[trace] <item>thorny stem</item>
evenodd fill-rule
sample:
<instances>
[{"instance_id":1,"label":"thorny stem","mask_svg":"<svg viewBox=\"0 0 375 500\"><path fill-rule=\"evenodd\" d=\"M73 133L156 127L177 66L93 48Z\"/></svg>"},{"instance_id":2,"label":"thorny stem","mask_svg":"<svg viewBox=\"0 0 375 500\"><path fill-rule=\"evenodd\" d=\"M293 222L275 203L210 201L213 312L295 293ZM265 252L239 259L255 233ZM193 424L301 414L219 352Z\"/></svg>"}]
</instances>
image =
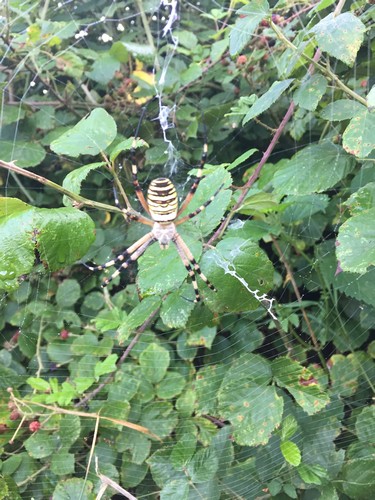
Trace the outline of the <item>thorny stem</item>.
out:
<instances>
[{"instance_id":1,"label":"thorny stem","mask_svg":"<svg viewBox=\"0 0 375 500\"><path fill-rule=\"evenodd\" d=\"M212 246L212 243L222 235L230 221L242 204L249 190L259 176L261 170L267 161L276 145L286 125L292 116L295 108L295 104L292 100L284 117L280 123L269 145L257 167L242 188L242 192L233 208L207 243Z\"/></svg>"},{"instance_id":2,"label":"thorny stem","mask_svg":"<svg viewBox=\"0 0 375 500\"><path fill-rule=\"evenodd\" d=\"M153 311L140 327L136 330L135 335L129 344L117 363L117 369L119 369L126 359L134 346L138 341L141 335L151 323L161 308L159 307ZM80 407L85 405L103 389L106 385L112 381L117 371L107 376L106 379L93 390L77 403L76 402L75 407Z\"/></svg>"}]
</instances>

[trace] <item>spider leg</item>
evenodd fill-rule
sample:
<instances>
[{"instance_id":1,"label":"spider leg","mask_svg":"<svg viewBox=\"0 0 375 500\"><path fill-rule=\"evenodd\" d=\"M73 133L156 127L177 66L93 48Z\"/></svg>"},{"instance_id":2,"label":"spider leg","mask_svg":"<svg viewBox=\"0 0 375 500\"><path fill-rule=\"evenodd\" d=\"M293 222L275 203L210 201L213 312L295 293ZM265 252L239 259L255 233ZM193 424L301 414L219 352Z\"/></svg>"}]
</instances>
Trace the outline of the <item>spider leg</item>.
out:
<instances>
[{"instance_id":1,"label":"spider leg","mask_svg":"<svg viewBox=\"0 0 375 500\"><path fill-rule=\"evenodd\" d=\"M197 174L188 194L180 207L178 212L177 217L184 211L192 199L202 178L203 170L205 164L207 159L208 147L207 141L205 140L204 144L201 158Z\"/></svg>"},{"instance_id":2,"label":"spider leg","mask_svg":"<svg viewBox=\"0 0 375 500\"><path fill-rule=\"evenodd\" d=\"M123 213L124 217L128 222L129 218L130 220L137 221L141 223L146 225L153 226L154 222L150 219L149 219L134 211L129 210L121 206L115 186L113 186L113 191L115 204Z\"/></svg>"},{"instance_id":3,"label":"spider leg","mask_svg":"<svg viewBox=\"0 0 375 500\"><path fill-rule=\"evenodd\" d=\"M179 234L177 233L173 240L177 248L177 250L187 269L192 280L194 288L196 294L196 298L195 302L200 302L200 297L195 277L195 271L210 289L216 292L217 291L213 284L212 284L202 272L199 265L196 261L190 250Z\"/></svg>"},{"instance_id":4,"label":"spider leg","mask_svg":"<svg viewBox=\"0 0 375 500\"><path fill-rule=\"evenodd\" d=\"M203 211L208 205L212 203L212 202L220 191L223 188L224 184L221 184L220 186L210 198L202 205L192 212L175 222L175 225L179 225L187 220L188 220L194 217Z\"/></svg>"},{"instance_id":5,"label":"spider leg","mask_svg":"<svg viewBox=\"0 0 375 500\"><path fill-rule=\"evenodd\" d=\"M201 300L197 282L196 280L195 273L189 261L189 260L182 249L178 244L176 241L174 241L179 255L192 281L193 286L195 294L195 298L194 302L196 303L201 301L199 300Z\"/></svg>"},{"instance_id":6,"label":"spider leg","mask_svg":"<svg viewBox=\"0 0 375 500\"><path fill-rule=\"evenodd\" d=\"M152 244L155 240L151 233L148 233L149 240L144 243L136 250L130 256L126 261L122 263L120 267L109 277L104 279L102 285L103 289L105 287L114 279L125 269L133 262L134 262L144 253L148 246Z\"/></svg>"},{"instance_id":7,"label":"spider leg","mask_svg":"<svg viewBox=\"0 0 375 500\"><path fill-rule=\"evenodd\" d=\"M100 271L113 266L117 263L122 262L121 266L113 274L110 278L105 278L103 282L103 286L105 286L117 276L120 274L121 270L126 268L131 262L135 260L144 252L148 245L152 243L154 239L151 232L145 235L114 259L102 265L95 266L83 265L92 271ZM138 252L142 249L141 253Z\"/></svg>"},{"instance_id":8,"label":"spider leg","mask_svg":"<svg viewBox=\"0 0 375 500\"><path fill-rule=\"evenodd\" d=\"M138 180L138 164L136 156L136 141L138 133L138 128L137 133L133 140L132 146L130 150L130 154L132 169L132 174L133 184L135 191L136 195L144 210L150 215L150 211L148 205Z\"/></svg>"}]
</instances>

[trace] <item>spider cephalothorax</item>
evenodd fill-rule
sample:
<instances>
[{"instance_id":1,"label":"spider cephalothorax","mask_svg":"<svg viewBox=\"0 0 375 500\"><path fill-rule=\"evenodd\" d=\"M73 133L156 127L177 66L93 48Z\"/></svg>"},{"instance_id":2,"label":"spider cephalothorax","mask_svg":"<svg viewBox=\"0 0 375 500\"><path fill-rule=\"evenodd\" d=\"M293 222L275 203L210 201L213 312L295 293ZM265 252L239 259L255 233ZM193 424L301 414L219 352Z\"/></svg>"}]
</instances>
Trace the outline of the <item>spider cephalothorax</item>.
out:
<instances>
[{"instance_id":1,"label":"spider cephalothorax","mask_svg":"<svg viewBox=\"0 0 375 500\"><path fill-rule=\"evenodd\" d=\"M146 199L138 182L138 171L135 151L136 141L135 136L131 151L133 184L138 198L144 210L149 214L149 218L128 209L122 208L124 214L132 219L153 227L152 230L132 245L117 257L103 265L95 266L86 266L91 270L102 270L115 265L120 264L113 274L103 280L103 286L105 286L120 274L122 269L126 269L130 263L136 261L152 243L158 241L162 250L166 249L172 242L176 247L177 251L191 278L195 293L195 302L201 301L195 274L196 272L211 290L217 291L203 273L190 250L178 232L176 226L194 217L204 210L213 200L222 187L222 186L202 205L194 211L183 217L179 218L192 199L202 177L203 169L207 156L207 146L205 142L197 175L189 192L182 204L178 208L178 198L175 186L169 178L159 178L152 180L149 186ZM116 196L115 203L120 205Z\"/></svg>"}]
</instances>

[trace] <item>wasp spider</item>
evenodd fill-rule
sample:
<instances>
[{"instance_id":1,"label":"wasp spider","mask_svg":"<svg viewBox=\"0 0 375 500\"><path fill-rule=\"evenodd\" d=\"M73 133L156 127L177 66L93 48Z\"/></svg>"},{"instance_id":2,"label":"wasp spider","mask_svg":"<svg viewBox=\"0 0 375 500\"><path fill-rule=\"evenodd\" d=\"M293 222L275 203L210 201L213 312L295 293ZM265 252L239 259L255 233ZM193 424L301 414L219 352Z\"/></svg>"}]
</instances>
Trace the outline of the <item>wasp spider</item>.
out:
<instances>
[{"instance_id":1,"label":"wasp spider","mask_svg":"<svg viewBox=\"0 0 375 500\"><path fill-rule=\"evenodd\" d=\"M102 285L104 287L120 274L122 270L127 268L130 264L138 259L152 243L158 241L162 250L166 249L171 242L175 245L178 253L192 281L195 293L195 302L201 301L195 274L196 272L211 290L217 291L202 272L199 265L190 250L177 231L176 227L199 214L211 203L219 192L222 186L202 205L194 211L185 216L179 218L191 201L202 178L203 168L206 162L208 146L204 143L202 155L195 180L182 204L178 208L178 198L176 188L170 179L162 177L151 181L145 198L138 180L138 169L136 157L136 136L133 141L131 151L132 175L135 192L140 203L150 218L123 208L121 210L130 218L146 225L152 226L152 230L137 241L114 259L102 265L94 266L85 265L92 271L102 270L118 264L117 268L111 276L104 279ZM115 192L115 202L119 207L119 202Z\"/></svg>"}]
</instances>

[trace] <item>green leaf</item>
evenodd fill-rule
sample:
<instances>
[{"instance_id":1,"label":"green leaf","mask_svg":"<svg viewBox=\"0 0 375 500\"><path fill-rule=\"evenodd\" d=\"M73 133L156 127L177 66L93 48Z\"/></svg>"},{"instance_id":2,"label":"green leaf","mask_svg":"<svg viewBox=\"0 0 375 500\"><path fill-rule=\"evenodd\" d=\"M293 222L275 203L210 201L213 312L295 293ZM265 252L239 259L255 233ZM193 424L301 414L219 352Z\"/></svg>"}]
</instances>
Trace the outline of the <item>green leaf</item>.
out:
<instances>
[{"instance_id":1,"label":"green leaf","mask_svg":"<svg viewBox=\"0 0 375 500\"><path fill-rule=\"evenodd\" d=\"M180 84L185 86L198 79L202 76L202 68L200 64L192 62L186 70L181 72L180 77Z\"/></svg>"},{"instance_id":2,"label":"green leaf","mask_svg":"<svg viewBox=\"0 0 375 500\"><path fill-rule=\"evenodd\" d=\"M356 422L355 427L357 434L359 440L370 444L375 444L375 406L370 406L372 407L363 408L361 412L358 416Z\"/></svg>"},{"instance_id":3,"label":"green leaf","mask_svg":"<svg viewBox=\"0 0 375 500\"><path fill-rule=\"evenodd\" d=\"M120 68L120 61L108 53L105 53L97 58L94 62L91 71L86 73L89 78L103 85L105 85L112 80L114 75Z\"/></svg>"},{"instance_id":4,"label":"green leaf","mask_svg":"<svg viewBox=\"0 0 375 500\"><path fill-rule=\"evenodd\" d=\"M78 79L82 77L85 65L85 62L76 54L72 51L66 51L58 53L54 56L54 59L57 69L66 75L73 78Z\"/></svg>"},{"instance_id":5,"label":"green leaf","mask_svg":"<svg viewBox=\"0 0 375 500\"><path fill-rule=\"evenodd\" d=\"M183 479L173 480L166 484L160 492L160 500L174 500L177 498L180 500L188 500L189 496L189 482L187 478Z\"/></svg>"},{"instance_id":6,"label":"green leaf","mask_svg":"<svg viewBox=\"0 0 375 500\"><path fill-rule=\"evenodd\" d=\"M173 466L177 470L183 470L190 461L195 452L196 448L196 436L193 434L184 434L182 438L174 445L171 455L171 462Z\"/></svg>"},{"instance_id":7,"label":"green leaf","mask_svg":"<svg viewBox=\"0 0 375 500\"><path fill-rule=\"evenodd\" d=\"M56 299L57 305L61 308L66 308L71 306L77 302L80 297L81 291L80 285L77 280L71 279L65 279L59 286L56 293Z\"/></svg>"},{"instance_id":8,"label":"green leaf","mask_svg":"<svg viewBox=\"0 0 375 500\"><path fill-rule=\"evenodd\" d=\"M118 356L115 354L111 354L102 362L100 362L96 363L95 368L95 378L97 379L102 375L104 375L108 373L111 373L116 370L116 364Z\"/></svg>"},{"instance_id":9,"label":"green leaf","mask_svg":"<svg viewBox=\"0 0 375 500\"><path fill-rule=\"evenodd\" d=\"M26 382L35 390L43 392L50 391L51 388L49 382L43 379L35 377L29 377Z\"/></svg>"},{"instance_id":10,"label":"green leaf","mask_svg":"<svg viewBox=\"0 0 375 500\"><path fill-rule=\"evenodd\" d=\"M283 441L288 440L295 434L298 428L298 424L296 420L292 415L288 415L283 421L282 425L281 438Z\"/></svg>"},{"instance_id":11,"label":"green leaf","mask_svg":"<svg viewBox=\"0 0 375 500\"><path fill-rule=\"evenodd\" d=\"M112 162L114 162L121 153L125 151L129 151L132 147L133 149L133 143L135 149L142 147L148 147L148 145L144 140L140 139L136 139L135 144L134 143L134 138L130 138L123 141L122 141L116 145L113 149L111 147L110 160Z\"/></svg>"},{"instance_id":12,"label":"green leaf","mask_svg":"<svg viewBox=\"0 0 375 500\"><path fill-rule=\"evenodd\" d=\"M97 169L105 165L105 162L99 162L95 163L92 163L78 168L72 171L65 177L62 185L66 189L76 194L80 194L81 190L81 185L82 181L86 179L87 175L92 171ZM65 206L72 206L73 202L68 196L64 195L63 202Z\"/></svg>"},{"instance_id":13,"label":"green leaf","mask_svg":"<svg viewBox=\"0 0 375 500\"><path fill-rule=\"evenodd\" d=\"M341 147L330 142L325 142L321 144L314 144L306 147L297 153L288 161L283 161L283 164L276 171L272 181L275 190L283 194L300 195L308 194L316 192L321 192L336 185L339 181L347 176L354 167L354 163L351 158Z\"/></svg>"},{"instance_id":14,"label":"green leaf","mask_svg":"<svg viewBox=\"0 0 375 500\"><path fill-rule=\"evenodd\" d=\"M252 148L247 151L239 156L236 160L229 164L225 169L229 171L232 170L236 168L245 161L258 151L258 149L254 148Z\"/></svg>"},{"instance_id":15,"label":"green leaf","mask_svg":"<svg viewBox=\"0 0 375 500\"><path fill-rule=\"evenodd\" d=\"M155 343L151 343L141 354L139 358L139 361L141 368L142 373L145 378L152 383L157 383L161 381L165 375L170 363L170 356L169 352L163 347Z\"/></svg>"},{"instance_id":16,"label":"green leaf","mask_svg":"<svg viewBox=\"0 0 375 500\"><path fill-rule=\"evenodd\" d=\"M340 227L338 238L338 245L336 249L336 253L342 269L353 273L365 273L369 267L375 265L375 230L374 226L375 212L375 208L370 209L350 218Z\"/></svg>"},{"instance_id":17,"label":"green leaf","mask_svg":"<svg viewBox=\"0 0 375 500\"><path fill-rule=\"evenodd\" d=\"M193 331L194 332L189 333L187 340L187 345L197 347L205 347L209 349L211 348L217 332L217 327L210 327L206 326L201 329Z\"/></svg>"},{"instance_id":18,"label":"green leaf","mask_svg":"<svg viewBox=\"0 0 375 500\"><path fill-rule=\"evenodd\" d=\"M58 154L65 154L73 157L77 157L82 154L95 156L106 149L113 141L116 136L117 130L116 124L112 117L102 108L98 108L93 110L90 114L81 120L71 129L64 133L57 139L52 142L50 146L53 151Z\"/></svg>"},{"instance_id":19,"label":"green leaf","mask_svg":"<svg viewBox=\"0 0 375 500\"><path fill-rule=\"evenodd\" d=\"M352 359L343 355L333 355L330 360L331 367L330 374L332 386L332 393L340 396L341 397L348 397L353 395L358 388L359 380L359 373Z\"/></svg>"},{"instance_id":20,"label":"green leaf","mask_svg":"<svg viewBox=\"0 0 375 500\"><path fill-rule=\"evenodd\" d=\"M307 77L296 91L293 98L296 104L310 111L314 111L319 103L325 92L328 84L327 80L322 74L316 73L312 75Z\"/></svg>"},{"instance_id":21,"label":"green leaf","mask_svg":"<svg viewBox=\"0 0 375 500\"><path fill-rule=\"evenodd\" d=\"M170 399L180 395L186 383L185 378L180 374L176 372L169 372L158 385L156 390L157 396L161 399Z\"/></svg>"},{"instance_id":22,"label":"green leaf","mask_svg":"<svg viewBox=\"0 0 375 500\"><path fill-rule=\"evenodd\" d=\"M375 182L371 182L360 188L349 197L344 203L347 207L348 206L352 215L357 215L371 208L375 208Z\"/></svg>"},{"instance_id":23,"label":"green leaf","mask_svg":"<svg viewBox=\"0 0 375 500\"><path fill-rule=\"evenodd\" d=\"M220 222L231 199L231 191L226 189L232 184L232 177L225 168L218 166L201 181L195 194L191 202L181 216L183 216L196 210L214 195L221 186L223 188L216 194L215 198L206 209L197 216L192 219L193 224L199 229L203 236L209 235L217 226Z\"/></svg>"},{"instance_id":24,"label":"green leaf","mask_svg":"<svg viewBox=\"0 0 375 500\"><path fill-rule=\"evenodd\" d=\"M375 459L373 456L364 458L349 460L345 463L339 478L340 480L340 485L346 495L350 498L354 498L360 500L364 500L372 498L374 489L375 479Z\"/></svg>"},{"instance_id":25,"label":"green leaf","mask_svg":"<svg viewBox=\"0 0 375 500\"><path fill-rule=\"evenodd\" d=\"M18 105L17 106L13 105L2 104L2 113L1 120L2 126L4 126L17 122L25 117L25 109Z\"/></svg>"},{"instance_id":26,"label":"green leaf","mask_svg":"<svg viewBox=\"0 0 375 500\"><path fill-rule=\"evenodd\" d=\"M138 327L142 325L159 306L161 301L160 297L154 296L144 298L136 307L135 306L129 314L121 324L118 329L118 337L120 344L125 341L134 330Z\"/></svg>"},{"instance_id":27,"label":"green leaf","mask_svg":"<svg viewBox=\"0 0 375 500\"><path fill-rule=\"evenodd\" d=\"M229 38L230 40L230 44L229 48L231 57L241 52L244 47L248 44L254 32L261 20L267 16L269 12L269 5L267 0L250 0L249 3L237 11L238 17L230 32Z\"/></svg>"},{"instance_id":28,"label":"green leaf","mask_svg":"<svg viewBox=\"0 0 375 500\"><path fill-rule=\"evenodd\" d=\"M1 160L8 162L15 162L20 168L27 168L39 165L44 159L46 155L46 151L39 143L35 142L15 141L0 140Z\"/></svg>"},{"instance_id":29,"label":"green leaf","mask_svg":"<svg viewBox=\"0 0 375 500\"><path fill-rule=\"evenodd\" d=\"M178 420L177 415L170 403L159 401L155 401L142 408L140 423L142 425L161 438L164 438L170 435L173 430L176 426Z\"/></svg>"},{"instance_id":30,"label":"green leaf","mask_svg":"<svg viewBox=\"0 0 375 500\"><path fill-rule=\"evenodd\" d=\"M307 484L322 484L322 478L327 479L328 477L327 471L323 467L316 465L300 464L297 469L300 476L303 481Z\"/></svg>"},{"instance_id":31,"label":"green leaf","mask_svg":"<svg viewBox=\"0 0 375 500\"><path fill-rule=\"evenodd\" d=\"M194 483L203 483L213 478L218 470L218 459L215 452L212 448L206 448L198 451L187 465L186 469L191 478Z\"/></svg>"},{"instance_id":32,"label":"green leaf","mask_svg":"<svg viewBox=\"0 0 375 500\"><path fill-rule=\"evenodd\" d=\"M76 415L62 415L61 418L60 425L58 433L61 445L66 451L77 441L80 435L81 429L81 423L80 418Z\"/></svg>"},{"instance_id":33,"label":"green leaf","mask_svg":"<svg viewBox=\"0 0 375 500\"><path fill-rule=\"evenodd\" d=\"M253 105L250 109L245 116L243 120L243 124L245 124L253 118L256 117L271 107L272 104L281 96L294 80L295 79L288 79L283 81L277 81L273 82L271 86Z\"/></svg>"},{"instance_id":34,"label":"green leaf","mask_svg":"<svg viewBox=\"0 0 375 500\"><path fill-rule=\"evenodd\" d=\"M15 198L1 198L0 206L0 289L10 290L18 288L18 278L32 270L35 258L36 249L44 265L54 271L74 262L86 253L91 243L94 239L94 223L87 215L72 208L52 209L48 210L35 208Z\"/></svg>"},{"instance_id":35,"label":"green leaf","mask_svg":"<svg viewBox=\"0 0 375 500\"><path fill-rule=\"evenodd\" d=\"M301 462L301 452L297 445L291 441L288 440L286 441L281 442L280 447L282 454L287 462L294 466L299 466Z\"/></svg>"},{"instance_id":36,"label":"green leaf","mask_svg":"<svg viewBox=\"0 0 375 500\"><path fill-rule=\"evenodd\" d=\"M38 459L44 458L50 456L54 453L56 448L56 444L52 436L46 432L39 430L30 436L24 443L25 448L31 457Z\"/></svg>"},{"instance_id":37,"label":"green leaf","mask_svg":"<svg viewBox=\"0 0 375 500\"><path fill-rule=\"evenodd\" d=\"M360 112L367 109L361 104L358 101L346 99L340 99L330 103L321 111L320 116L324 119L331 121L340 121L347 120L352 118Z\"/></svg>"},{"instance_id":38,"label":"green leaf","mask_svg":"<svg viewBox=\"0 0 375 500\"><path fill-rule=\"evenodd\" d=\"M344 62L350 67L354 64L358 51L363 41L364 35L366 28L359 18L350 12L346 12L336 16L335 14L331 13L317 24L310 31L314 33L319 47L330 55Z\"/></svg>"},{"instance_id":39,"label":"green leaf","mask_svg":"<svg viewBox=\"0 0 375 500\"><path fill-rule=\"evenodd\" d=\"M59 453L54 454L51 461L51 470L54 474L59 475L65 475L74 473L75 467L75 455L71 453L63 452L59 451Z\"/></svg>"},{"instance_id":40,"label":"green leaf","mask_svg":"<svg viewBox=\"0 0 375 500\"><path fill-rule=\"evenodd\" d=\"M52 500L77 500L78 498L81 500L92 500L92 494L93 486L92 482L86 479L74 478L60 481L57 484L53 493Z\"/></svg>"},{"instance_id":41,"label":"green leaf","mask_svg":"<svg viewBox=\"0 0 375 500\"><path fill-rule=\"evenodd\" d=\"M375 112L365 109L355 115L351 120L343 135L343 147L348 153L360 158L366 158L372 151L375 147Z\"/></svg>"},{"instance_id":42,"label":"green leaf","mask_svg":"<svg viewBox=\"0 0 375 500\"><path fill-rule=\"evenodd\" d=\"M269 441L272 432L280 425L283 411L283 399L277 393L275 387L260 385L250 382L238 386L233 379L231 386L227 385L224 389L220 389L219 400L219 411L221 416L230 421L233 427L233 437L236 443L243 446L251 446L264 445Z\"/></svg>"},{"instance_id":43,"label":"green leaf","mask_svg":"<svg viewBox=\"0 0 375 500\"><path fill-rule=\"evenodd\" d=\"M285 357L276 358L272 363L272 371L277 384L281 387L286 388L292 395L300 406L310 415L314 414L326 406L329 401L329 397L317 383L311 372L297 362Z\"/></svg>"},{"instance_id":44,"label":"green leaf","mask_svg":"<svg viewBox=\"0 0 375 500\"><path fill-rule=\"evenodd\" d=\"M225 237L214 250L210 250L204 254L202 261L202 270L217 289L217 293L207 290L205 299L208 306L215 311L223 311L240 312L259 307L259 302L254 296L255 290L261 294L271 289L273 278L273 267L267 256L259 247L257 243L248 239L233 237Z\"/></svg>"},{"instance_id":45,"label":"green leaf","mask_svg":"<svg viewBox=\"0 0 375 500\"><path fill-rule=\"evenodd\" d=\"M184 293L180 291L177 291L170 294L162 303L160 314L161 319L166 326L170 328L181 328L185 326L192 311L195 305L193 301L188 300L184 297Z\"/></svg>"},{"instance_id":46,"label":"green leaf","mask_svg":"<svg viewBox=\"0 0 375 500\"><path fill-rule=\"evenodd\" d=\"M224 377L227 371L227 366L223 364L219 364L217 365L210 365L201 369L198 371L194 385L195 386L198 414L213 414L217 413L217 395L222 383Z\"/></svg>"},{"instance_id":47,"label":"green leaf","mask_svg":"<svg viewBox=\"0 0 375 500\"><path fill-rule=\"evenodd\" d=\"M233 434L237 443L250 446L267 443L273 430L280 425L283 407L283 400L276 393L275 388L267 386L271 379L271 371L269 363L257 354L245 353L237 358L227 370L218 394L220 414L231 422L234 430Z\"/></svg>"}]
</instances>

